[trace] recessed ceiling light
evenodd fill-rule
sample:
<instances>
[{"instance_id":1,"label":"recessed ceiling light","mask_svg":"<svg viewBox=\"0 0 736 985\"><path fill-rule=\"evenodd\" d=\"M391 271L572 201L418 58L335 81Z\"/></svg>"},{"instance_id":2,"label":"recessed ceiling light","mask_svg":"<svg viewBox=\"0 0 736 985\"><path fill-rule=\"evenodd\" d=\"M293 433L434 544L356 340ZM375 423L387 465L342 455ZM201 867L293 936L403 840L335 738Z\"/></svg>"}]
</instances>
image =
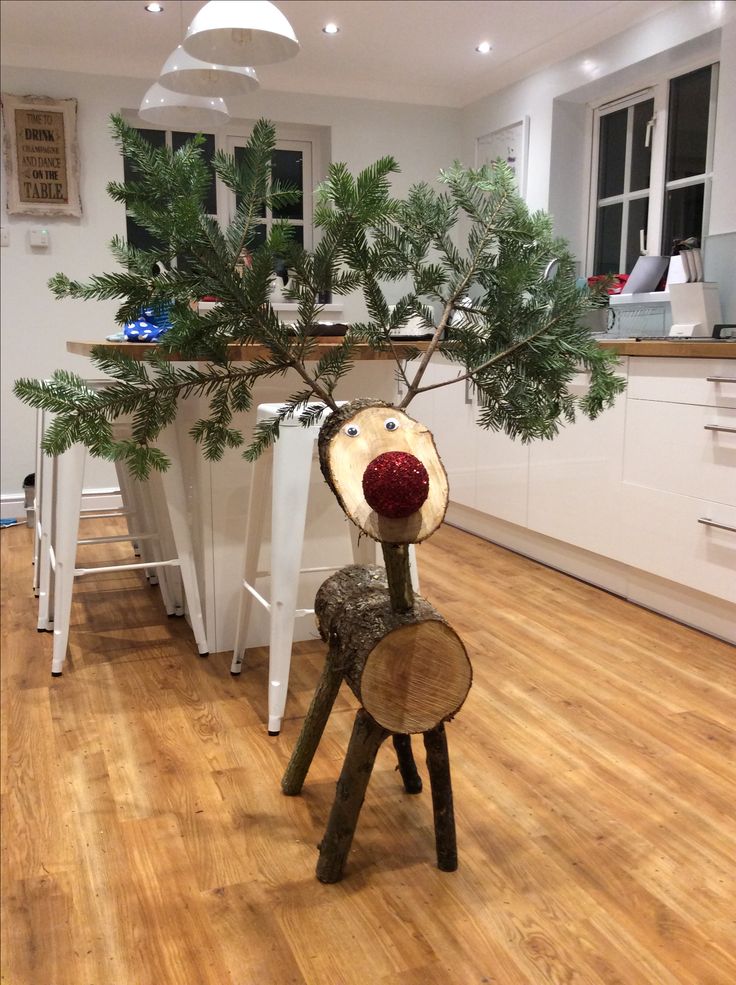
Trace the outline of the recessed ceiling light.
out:
<instances>
[{"instance_id":1,"label":"recessed ceiling light","mask_svg":"<svg viewBox=\"0 0 736 985\"><path fill-rule=\"evenodd\" d=\"M486 54L491 51L492 45L487 41L483 41L474 49L481 54Z\"/></svg>"},{"instance_id":2,"label":"recessed ceiling light","mask_svg":"<svg viewBox=\"0 0 736 985\"><path fill-rule=\"evenodd\" d=\"M162 4L156 2L152 2L145 5L145 11L152 13L161 13L164 9Z\"/></svg>"},{"instance_id":3,"label":"recessed ceiling light","mask_svg":"<svg viewBox=\"0 0 736 985\"><path fill-rule=\"evenodd\" d=\"M330 35L334 35L339 33L340 29L335 23L331 22L325 25L322 29L323 33Z\"/></svg>"}]
</instances>

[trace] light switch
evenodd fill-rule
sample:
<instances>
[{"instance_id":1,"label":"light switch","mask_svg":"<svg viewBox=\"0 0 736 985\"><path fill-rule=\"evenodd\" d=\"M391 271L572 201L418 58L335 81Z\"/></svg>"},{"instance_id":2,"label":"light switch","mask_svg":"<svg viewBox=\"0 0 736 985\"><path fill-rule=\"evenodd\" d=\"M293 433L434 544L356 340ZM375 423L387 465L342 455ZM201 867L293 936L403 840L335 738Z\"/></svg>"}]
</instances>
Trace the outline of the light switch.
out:
<instances>
[{"instance_id":1,"label":"light switch","mask_svg":"<svg viewBox=\"0 0 736 985\"><path fill-rule=\"evenodd\" d=\"M47 227L31 227L29 230L29 242L31 247L43 249L49 248L50 242L49 232Z\"/></svg>"}]
</instances>

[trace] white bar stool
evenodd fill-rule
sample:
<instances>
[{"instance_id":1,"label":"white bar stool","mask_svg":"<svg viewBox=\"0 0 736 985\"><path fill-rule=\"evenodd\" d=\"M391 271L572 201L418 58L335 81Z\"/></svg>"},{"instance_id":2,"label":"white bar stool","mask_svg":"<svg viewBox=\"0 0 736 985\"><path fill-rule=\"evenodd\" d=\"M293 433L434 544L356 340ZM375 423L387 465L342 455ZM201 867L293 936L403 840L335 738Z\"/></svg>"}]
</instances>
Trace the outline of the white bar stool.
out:
<instances>
[{"instance_id":1,"label":"white bar stool","mask_svg":"<svg viewBox=\"0 0 736 985\"><path fill-rule=\"evenodd\" d=\"M253 465L245 538L243 591L240 596L231 674L241 673L246 645L247 631L253 599L269 611L270 630L269 637L268 735L279 735L286 704L295 618L313 613L313 609L296 609L300 573L335 570L334 567L301 568L313 451L322 423L332 412L326 405L318 420L308 426L302 426L297 415L282 420L272 456L262 455ZM255 589L260 545L262 541L269 475L272 470L270 601ZM370 538L363 536L353 524L349 523L354 564L375 563L376 545ZM257 407L257 423L277 417L282 406L278 404L262 404ZM416 581L416 567L412 553L412 574Z\"/></svg>"},{"instance_id":2,"label":"white bar stool","mask_svg":"<svg viewBox=\"0 0 736 985\"><path fill-rule=\"evenodd\" d=\"M168 611L176 609L170 595L171 583L165 580L170 568L178 568L181 574L189 618L200 655L205 656L209 653L194 562L191 538L186 512L186 499L177 438L173 428L169 427L159 437L157 444L170 460L170 469L160 476L175 554L164 557L171 545L167 541L165 524L160 524L157 531L147 529L142 533L82 540L81 543L110 542L136 539L142 544L153 545L162 540L161 547L151 548L146 559L135 563L126 563L87 568L76 566L76 558L81 510L84 469L88 449L77 443L55 459L56 476L53 515L48 504L51 496L43 495L41 503L41 583L43 587L47 564L53 571L53 608L49 606L48 592L41 591L39 612L45 604L47 619L53 612L53 639L52 676L61 676L67 649L74 578L113 571L156 569L162 576L160 580ZM163 513L163 506L159 501L149 508ZM145 526L150 527L151 514Z\"/></svg>"},{"instance_id":3,"label":"white bar stool","mask_svg":"<svg viewBox=\"0 0 736 985\"><path fill-rule=\"evenodd\" d=\"M172 537L165 507L162 515L155 507L164 494L156 475L146 482L136 481L130 476L124 462L115 462L118 488L108 491L121 497L122 508L80 509L80 520L112 518L125 518L129 534L113 537L89 537L78 540L78 545L131 540L135 557L142 557L151 565L145 569L150 585L159 585L167 615L184 615L182 584L176 568L161 569L162 577L160 581L153 561L165 559L163 551L173 556ZM39 632L53 632L54 612L54 573L52 564L58 477L57 458L43 454L42 441L50 415L40 409L37 413L37 436L33 509L34 513L34 593L39 600L37 626ZM128 432L124 425L116 430Z\"/></svg>"}]
</instances>

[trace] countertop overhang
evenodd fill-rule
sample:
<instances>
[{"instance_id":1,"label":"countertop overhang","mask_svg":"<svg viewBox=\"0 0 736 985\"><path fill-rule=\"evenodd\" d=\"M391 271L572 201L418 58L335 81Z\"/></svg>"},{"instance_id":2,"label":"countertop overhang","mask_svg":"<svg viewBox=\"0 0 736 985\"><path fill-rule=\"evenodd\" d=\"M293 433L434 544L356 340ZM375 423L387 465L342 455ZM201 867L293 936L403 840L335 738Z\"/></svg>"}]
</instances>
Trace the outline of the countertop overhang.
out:
<instances>
[{"instance_id":1,"label":"countertop overhang","mask_svg":"<svg viewBox=\"0 0 736 985\"><path fill-rule=\"evenodd\" d=\"M623 356L631 356L697 358L721 358L736 359L736 341L711 341L702 339L664 340L633 339L602 339L597 342L602 348L614 351ZM141 343L74 340L66 342L68 352L90 357L94 348L109 352L123 352L137 359L143 359L148 353L160 349L156 343ZM413 343L395 341L392 351L377 351L366 344L355 345L355 358L359 360L392 360L395 356L405 358L418 351L425 351L429 343L420 341ZM242 345L231 344L228 348L228 358L234 362L244 362L268 356L270 352L264 347L256 344ZM318 360L341 342L339 337L318 338L310 356L312 360ZM176 361L182 360L181 356L171 352L166 358ZM188 362L197 361L187 358Z\"/></svg>"}]
</instances>

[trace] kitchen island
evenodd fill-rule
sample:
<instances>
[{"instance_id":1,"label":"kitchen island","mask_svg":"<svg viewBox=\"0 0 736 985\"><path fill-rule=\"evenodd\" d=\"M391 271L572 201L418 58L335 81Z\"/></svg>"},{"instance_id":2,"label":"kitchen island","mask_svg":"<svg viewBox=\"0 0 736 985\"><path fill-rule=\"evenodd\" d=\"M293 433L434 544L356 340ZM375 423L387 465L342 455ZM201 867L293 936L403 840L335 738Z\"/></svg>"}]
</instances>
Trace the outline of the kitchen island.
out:
<instances>
[{"instance_id":1,"label":"kitchen island","mask_svg":"<svg viewBox=\"0 0 736 985\"><path fill-rule=\"evenodd\" d=\"M208 399L194 397L183 400L174 426L187 489L188 513L210 652L233 650L242 572L245 526L252 468L242 457L242 449L227 449L219 462L208 462L188 432L196 420L207 412ZM352 561L349 523L323 480L317 466L312 468L303 567L341 566ZM396 391L392 352L378 352L365 344L356 346L356 365L340 387L339 400L367 396L393 401ZM248 443L255 425L257 404L278 402L304 385L295 372L282 376L260 382L255 386L252 410L233 418L233 426L241 429ZM96 348L106 352L123 352L141 359L158 346L147 343L80 341L67 341L67 351L89 357ZM253 607L247 645L262 645L268 642L268 613L258 605ZM326 576L323 571L303 574L297 606L311 608L317 589ZM235 362L248 362L264 354L263 348L256 345L230 346L229 358ZM268 598L269 544L267 539L262 548L259 571L263 572L257 589ZM317 637L313 616L307 616L297 620L295 640ZM318 340L312 355L318 359L341 339L325 338ZM400 358L427 345L420 342L411 347L397 343L394 349Z\"/></svg>"},{"instance_id":2,"label":"kitchen island","mask_svg":"<svg viewBox=\"0 0 736 985\"><path fill-rule=\"evenodd\" d=\"M477 406L460 387L439 388L417 397L411 411L433 431L451 483L448 522L708 632L736 642L736 343L728 341L615 339L598 343L621 356L620 372L629 380L626 393L594 422L581 418L552 441L525 444L476 427ZM233 644L250 473L238 450L228 450L220 463L207 462L187 432L204 408L198 400L184 401L177 423L182 458L189 481L189 505L210 649L229 650ZM317 471L313 469L304 565L310 567L346 563L350 555L347 523ZM398 395L391 354L358 346L358 362L339 395L341 399L370 395L393 402ZM279 402L297 379L259 383L254 402ZM267 618L256 606L248 643L257 646L267 640ZM458 373L457 367L438 357L429 368L426 384ZM303 576L298 605L308 607L323 574ZM141 356L154 345L104 342L103 348ZM260 355L258 346L231 346L232 361L247 361ZM73 340L66 348L86 357L98 343ZM311 618L299 620L297 640L316 635ZM235 423L248 435L254 423L254 412ZM320 338L315 354L318 359L337 340ZM264 545L260 568L268 573L268 544ZM582 392L588 379L581 373L572 386ZM400 357L409 353L410 347L397 344Z\"/></svg>"}]
</instances>

